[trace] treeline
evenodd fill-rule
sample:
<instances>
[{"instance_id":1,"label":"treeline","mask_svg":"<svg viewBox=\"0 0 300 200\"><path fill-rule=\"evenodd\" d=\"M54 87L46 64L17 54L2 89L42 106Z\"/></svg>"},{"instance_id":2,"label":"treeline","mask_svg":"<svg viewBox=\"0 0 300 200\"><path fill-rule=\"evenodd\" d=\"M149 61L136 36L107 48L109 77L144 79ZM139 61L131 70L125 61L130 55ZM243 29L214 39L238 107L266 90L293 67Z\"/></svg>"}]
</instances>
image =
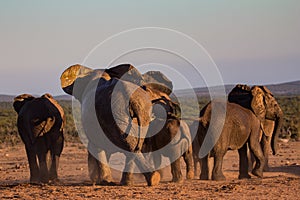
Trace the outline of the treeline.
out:
<instances>
[{"instance_id":1,"label":"treeline","mask_svg":"<svg viewBox=\"0 0 300 200\"><path fill-rule=\"evenodd\" d=\"M281 137L286 137L286 133L289 128L292 138L300 138L300 96L277 96L276 98L280 105L285 115L284 116L285 120L284 121ZM21 142L16 125L17 115L12 106L12 102L0 102L0 143L4 143L14 145ZM80 141L78 137L78 133L75 126L73 118L72 107L72 101L59 101L65 112L66 117L66 121L65 130L64 130L66 142L76 142ZM182 107L185 112L185 116L193 118L194 117L192 113L195 113L195 108L191 107L193 99L185 98L181 99ZM203 108L209 101L209 97L200 97L198 100L200 108Z\"/></svg>"}]
</instances>

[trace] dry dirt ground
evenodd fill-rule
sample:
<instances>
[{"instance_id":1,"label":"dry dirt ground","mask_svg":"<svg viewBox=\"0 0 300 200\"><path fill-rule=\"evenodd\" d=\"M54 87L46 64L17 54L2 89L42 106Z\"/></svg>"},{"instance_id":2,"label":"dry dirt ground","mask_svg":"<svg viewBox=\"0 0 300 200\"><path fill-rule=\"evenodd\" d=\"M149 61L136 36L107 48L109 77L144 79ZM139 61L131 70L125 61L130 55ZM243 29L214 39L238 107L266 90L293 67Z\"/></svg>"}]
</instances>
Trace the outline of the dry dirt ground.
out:
<instances>
[{"instance_id":1,"label":"dry dirt ground","mask_svg":"<svg viewBox=\"0 0 300 200\"><path fill-rule=\"evenodd\" d=\"M182 184L171 183L170 169L166 168L161 182L158 186L148 187L141 175L135 175L135 186L92 186L89 180L87 170L87 159L86 150L81 144L75 143L66 143L61 158L59 170L59 177L61 182L55 185L34 185L28 184L29 176L29 170L23 144L14 147L0 146L0 199L300 199L300 142L291 141L287 143L280 143L281 148L279 155L270 157L270 161L271 171L264 173L264 178L260 179L253 177L248 180L238 180L238 155L236 151L230 151L226 154L223 169L227 180L219 182L213 181L202 181L198 179L199 175L196 176L194 180L185 180ZM115 181L119 181L121 172L113 171Z\"/></svg>"}]
</instances>

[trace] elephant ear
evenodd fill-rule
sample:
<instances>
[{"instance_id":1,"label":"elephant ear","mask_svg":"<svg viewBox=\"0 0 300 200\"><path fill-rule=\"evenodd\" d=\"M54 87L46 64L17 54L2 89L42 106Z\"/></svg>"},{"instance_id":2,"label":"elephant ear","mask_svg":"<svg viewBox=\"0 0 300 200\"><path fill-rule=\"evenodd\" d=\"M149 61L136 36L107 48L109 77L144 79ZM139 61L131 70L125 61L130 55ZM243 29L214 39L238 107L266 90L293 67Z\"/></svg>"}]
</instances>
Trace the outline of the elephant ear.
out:
<instances>
[{"instance_id":1,"label":"elephant ear","mask_svg":"<svg viewBox=\"0 0 300 200\"><path fill-rule=\"evenodd\" d=\"M117 78L122 80L131 82L138 85L142 85L143 80L143 76L142 75L135 67L130 64L120 64L120 65L107 69L105 69L105 72L109 74L110 78L111 77Z\"/></svg>"},{"instance_id":2,"label":"elephant ear","mask_svg":"<svg viewBox=\"0 0 300 200\"><path fill-rule=\"evenodd\" d=\"M81 100L82 95L84 92L86 88L91 81L103 78L109 81L110 77L104 70L105 69L100 69L94 70L84 66L76 64L76 65L71 66L65 70L62 74L60 79L61 81L61 86L64 91L68 94L73 95L76 99Z\"/></svg>"},{"instance_id":3,"label":"elephant ear","mask_svg":"<svg viewBox=\"0 0 300 200\"><path fill-rule=\"evenodd\" d=\"M63 120L64 123L65 121L65 117L63 108L59 105L59 103L55 100L51 94L47 93L43 95L42 94L41 98L45 98L49 100L51 104L53 104L59 112L62 120ZM62 123L62 127L63 129L63 125Z\"/></svg>"},{"instance_id":4,"label":"elephant ear","mask_svg":"<svg viewBox=\"0 0 300 200\"><path fill-rule=\"evenodd\" d=\"M253 86L251 90L251 92L253 97L251 103L251 107L256 116L258 117L261 122L263 122L265 119L266 113L266 109L264 101L264 91L258 86Z\"/></svg>"},{"instance_id":5,"label":"elephant ear","mask_svg":"<svg viewBox=\"0 0 300 200\"><path fill-rule=\"evenodd\" d=\"M14 98L13 106L16 112L19 113L22 107L28 102L36 98L29 94L21 94Z\"/></svg>"},{"instance_id":6,"label":"elephant ear","mask_svg":"<svg viewBox=\"0 0 300 200\"><path fill-rule=\"evenodd\" d=\"M73 95L73 88L75 81L79 78L85 77L88 73L92 71L93 70L89 68L78 64L75 64L66 69L62 74L60 78L61 84L62 89L68 94Z\"/></svg>"},{"instance_id":7,"label":"elephant ear","mask_svg":"<svg viewBox=\"0 0 300 200\"><path fill-rule=\"evenodd\" d=\"M157 90L166 94L169 95L172 93L173 87L172 81L167 78L164 74L158 71L149 71L144 74L143 73L144 86L145 86L151 89Z\"/></svg>"},{"instance_id":8,"label":"elephant ear","mask_svg":"<svg viewBox=\"0 0 300 200\"><path fill-rule=\"evenodd\" d=\"M282 111L279 105L274 96L268 88L264 86L260 86L261 90L265 91L264 92L264 100L266 108L266 114L265 118L267 119L274 120L272 121L276 120L276 118L282 115Z\"/></svg>"},{"instance_id":9,"label":"elephant ear","mask_svg":"<svg viewBox=\"0 0 300 200\"><path fill-rule=\"evenodd\" d=\"M272 92L265 86L260 86L261 89L267 94L271 96L273 96Z\"/></svg>"}]
</instances>

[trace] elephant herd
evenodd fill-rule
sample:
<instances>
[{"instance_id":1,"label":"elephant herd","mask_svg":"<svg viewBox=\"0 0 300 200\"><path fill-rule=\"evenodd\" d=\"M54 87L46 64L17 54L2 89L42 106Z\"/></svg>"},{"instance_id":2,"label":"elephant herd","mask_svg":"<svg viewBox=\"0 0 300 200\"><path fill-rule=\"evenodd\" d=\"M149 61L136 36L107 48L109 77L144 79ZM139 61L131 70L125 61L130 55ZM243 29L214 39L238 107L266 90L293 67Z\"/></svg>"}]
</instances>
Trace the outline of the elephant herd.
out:
<instances>
[{"instance_id":1,"label":"elephant herd","mask_svg":"<svg viewBox=\"0 0 300 200\"><path fill-rule=\"evenodd\" d=\"M222 170L223 157L228 150L238 150L240 162L239 169L239 178L250 178L248 171L249 166L247 153L249 149L255 159L255 164L251 174L263 178L263 171L268 170L268 154L271 146L274 155L277 151L277 138L282 125L283 115L280 107L270 91L265 86L256 86L238 85L229 93L227 102L216 100L209 102L199 113L199 118L191 119L191 123L186 123L181 117L181 108L174 98L170 98L173 88L173 84L165 75L158 71L150 71L142 74L133 66L129 64L123 64L107 69L93 69L77 64L69 67L62 73L60 80L63 91L78 100L81 106L81 124L87 140L88 158L88 173L93 184L113 184L113 182L109 160L112 154L119 152L125 155L125 164L121 180L121 185L133 185L133 172L136 167L144 176L148 186L158 185L161 177L159 170L162 165L162 156L169 158L171 166L172 181L177 182L183 181L180 162L182 156L186 164L186 179L194 178L195 169L200 163L201 167L200 180L210 180L209 173L208 157L214 157L211 180L225 180ZM63 131L65 122L64 110L49 93L37 98L27 94L23 94L15 97L13 106L18 115L17 122L18 130L25 147L30 169L30 183L42 183L54 182L58 180L58 170L59 158L63 149L64 141Z\"/></svg>"}]
</instances>

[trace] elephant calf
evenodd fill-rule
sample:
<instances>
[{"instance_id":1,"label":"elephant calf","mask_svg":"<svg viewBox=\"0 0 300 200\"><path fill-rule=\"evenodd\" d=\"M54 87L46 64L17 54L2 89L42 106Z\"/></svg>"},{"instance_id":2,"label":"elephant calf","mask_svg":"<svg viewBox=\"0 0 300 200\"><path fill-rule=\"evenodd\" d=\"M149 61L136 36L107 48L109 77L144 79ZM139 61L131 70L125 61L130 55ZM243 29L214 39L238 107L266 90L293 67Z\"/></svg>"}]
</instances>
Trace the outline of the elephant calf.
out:
<instances>
[{"instance_id":1,"label":"elephant calf","mask_svg":"<svg viewBox=\"0 0 300 200\"><path fill-rule=\"evenodd\" d=\"M164 127L153 136L146 139L144 145L144 152L150 152L153 158L155 169L159 169L161 165L161 157L162 155L169 158L171 164L172 182L182 182L183 180L180 162L181 156L183 157L186 164L186 175L187 179L191 179L194 177L193 166L193 159L191 141L191 137L188 125L184 121L174 118L175 119L168 118L165 122L160 122L159 120L155 120L150 123L150 130L155 130L155 127ZM162 123L165 125L160 125Z\"/></svg>"},{"instance_id":2,"label":"elephant calf","mask_svg":"<svg viewBox=\"0 0 300 200\"><path fill-rule=\"evenodd\" d=\"M199 147L193 149L195 154L198 156L200 151L201 172L200 179L207 180L208 178L208 157L210 156L214 158L214 165L212 173L212 180L225 180L222 170L223 157L229 149L234 150L238 149L240 160L239 178L250 178L248 172L247 143L249 143L250 148L256 159L256 165L252 172L252 174L263 178L263 169L265 162L265 160L260 143L260 121L253 113L253 112L237 104L231 103L225 103L214 101L205 106L201 111L200 116L200 122L196 121L191 127L191 131L198 131L192 147L199 143ZM226 107L226 115L222 116L219 112L225 111L225 105ZM205 149L209 151L208 154L204 153ZM216 116L213 116L212 113L216 113ZM222 126L222 122L224 122L224 126ZM225 117L225 119L221 118Z\"/></svg>"},{"instance_id":3,"label":"elephant calf","mask_svg":"<svg viewBox=\"0 0 300 200\"><path fill-rule=\"evenodd\" d=\"M30 183L37 183L41 182L45 183L57 180L57 173L59 158L63 148L64 139L63 135L64 119L64 112L60 105L56 102L50 94L46 94L38 98L36 98L28 94L23 94L14 98L13 106L18 115L17 124L19 133L23 142L24 142L28 159L30 170ZM38 156L38 162L36 161Z\"/></svg>"}]
</instances>

